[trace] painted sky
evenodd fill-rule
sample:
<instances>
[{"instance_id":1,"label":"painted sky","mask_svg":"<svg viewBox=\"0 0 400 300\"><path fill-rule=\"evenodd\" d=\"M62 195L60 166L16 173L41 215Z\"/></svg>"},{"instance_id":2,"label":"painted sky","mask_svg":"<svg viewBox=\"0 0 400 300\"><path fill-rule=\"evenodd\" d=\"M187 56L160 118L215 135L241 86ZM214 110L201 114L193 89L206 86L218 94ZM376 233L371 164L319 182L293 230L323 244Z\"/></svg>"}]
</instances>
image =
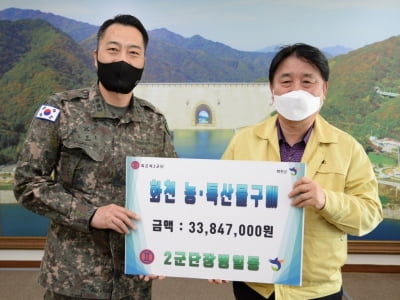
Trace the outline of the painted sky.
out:
<instances>
[{"instance_id":1,"label":"painted sky","mask_svg":"<svg viewBox=\"0 0 400 300\"><path fill-rule=\"evenodd\" d=\"M164 28L188 38L197 34L209 40L220 42L239 50L254 51L265 47L300 42L310 43L318 47L326 47L340 45L354 49L395 36L400 35L400 1L396 0L280 0L211 0L196 1L174 0L116 0L110 1L88 0L0 0L0 10L11 7L33 9L38 9L44 12L49 12L95 25L99 25L106 19L120 13L129 13L138 17L148 30L159 28Z\"/></svg>"}]
</instances>

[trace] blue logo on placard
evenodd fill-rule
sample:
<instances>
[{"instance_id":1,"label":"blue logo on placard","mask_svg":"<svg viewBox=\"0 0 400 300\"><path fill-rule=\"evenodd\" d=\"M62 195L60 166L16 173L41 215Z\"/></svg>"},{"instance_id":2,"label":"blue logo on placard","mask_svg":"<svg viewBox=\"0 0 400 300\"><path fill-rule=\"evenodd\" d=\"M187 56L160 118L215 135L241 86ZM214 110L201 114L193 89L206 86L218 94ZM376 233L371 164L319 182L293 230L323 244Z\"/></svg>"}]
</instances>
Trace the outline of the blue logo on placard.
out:
<instances>
[{"instance_id":1,"label":"blue logo on placard","mask_svg":"<svg viewBox=\"0 0 400 300\"><path fill-rule=\"evenodd\" d=\"M295 167L291 167L290 169L289 167L289 170L292 176L296 176L298 171L299 170Z\"/></svg>"},{"instance_id":2,"label":"blue logo on placard","mask_svg":"<svg viewBox=\"0 0 400 300\"><path fill-rule=\"evenodd\" d=\"M272 264L271 269L274 271L279 271L281 269L282 263L285 261L283 260L279 260L277 256L275 259L269 259L269 262Z\"/></svg>"}]
</instances>

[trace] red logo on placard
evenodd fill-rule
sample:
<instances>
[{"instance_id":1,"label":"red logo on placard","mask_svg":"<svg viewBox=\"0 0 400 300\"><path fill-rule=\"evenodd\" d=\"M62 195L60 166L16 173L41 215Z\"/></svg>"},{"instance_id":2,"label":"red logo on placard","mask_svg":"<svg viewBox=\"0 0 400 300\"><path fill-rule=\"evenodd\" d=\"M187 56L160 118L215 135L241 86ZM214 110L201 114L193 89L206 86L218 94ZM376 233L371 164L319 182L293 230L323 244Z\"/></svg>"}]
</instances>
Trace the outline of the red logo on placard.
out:
<instances>
[{"instance_id":1,"label":"red logo on placard","mask_svg":"<svg viewBox=\"0 0 400 300\"><path fill-rule=\"evenodd\" d=\"M135 169L139 169L140 165L141 164L137 161L133 161L131 164L131 168L137 170Z\"/></svg>"},{"instance_id":2,"label":"red logo on placard","mask_svg":"<svg viewBox=\"0 0 400 300\"><path fill-rule=\"evenodd\" d=\"M142 250L139 256L142 263L145 264L151 264L154 260L155 256L153 252L151 250L147 249L143 250Z\"/></svg>"}]
</instances>

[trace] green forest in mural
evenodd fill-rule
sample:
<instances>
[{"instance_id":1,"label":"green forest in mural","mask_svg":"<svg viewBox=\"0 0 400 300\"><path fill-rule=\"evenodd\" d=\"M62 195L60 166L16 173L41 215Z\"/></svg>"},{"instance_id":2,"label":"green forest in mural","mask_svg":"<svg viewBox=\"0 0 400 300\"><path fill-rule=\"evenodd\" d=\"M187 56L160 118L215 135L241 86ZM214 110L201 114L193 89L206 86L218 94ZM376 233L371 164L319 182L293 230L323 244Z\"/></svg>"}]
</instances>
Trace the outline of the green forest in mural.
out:
<instances>
[{"instance_id":1,"label":"green forest in mural","mask_svg":"<svg viewBox=\"0 0 400 300\"><path fill-rule=\"evenodd\" d=\"M81 47L69 37L46 22L41 20L22 20L17 22L0 21L0 53L2 53L0 61L0 164L7 164L15 162L17 152L34 112L45 97L57 91L87 84L95 79L94 68L90 55Z\"/></svg>"}]
</instances>

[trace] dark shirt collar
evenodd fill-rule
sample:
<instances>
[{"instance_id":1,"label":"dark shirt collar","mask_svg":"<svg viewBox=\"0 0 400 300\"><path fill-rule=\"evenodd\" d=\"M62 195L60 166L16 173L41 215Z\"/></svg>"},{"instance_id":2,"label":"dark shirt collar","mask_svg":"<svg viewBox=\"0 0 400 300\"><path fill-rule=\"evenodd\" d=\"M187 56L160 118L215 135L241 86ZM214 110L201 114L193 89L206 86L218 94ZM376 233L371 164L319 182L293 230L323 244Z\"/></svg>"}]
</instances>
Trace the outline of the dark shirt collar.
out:
<instances>
[{"instance_id":1,"label":"dark shirt collar","mask_svg":"<svg viewBox=\"0 0 400 300\"><path fill-rule=\"evenodd\" d=\"M282 142L286 142L286 140L282 131L282 129L280 125L279 118L277 121L277 127L278 139L280 143ZM306 145L309 139L314 126L314 122L307 131L304 136L302 140Z\"/></svg>"}]
</instances>

